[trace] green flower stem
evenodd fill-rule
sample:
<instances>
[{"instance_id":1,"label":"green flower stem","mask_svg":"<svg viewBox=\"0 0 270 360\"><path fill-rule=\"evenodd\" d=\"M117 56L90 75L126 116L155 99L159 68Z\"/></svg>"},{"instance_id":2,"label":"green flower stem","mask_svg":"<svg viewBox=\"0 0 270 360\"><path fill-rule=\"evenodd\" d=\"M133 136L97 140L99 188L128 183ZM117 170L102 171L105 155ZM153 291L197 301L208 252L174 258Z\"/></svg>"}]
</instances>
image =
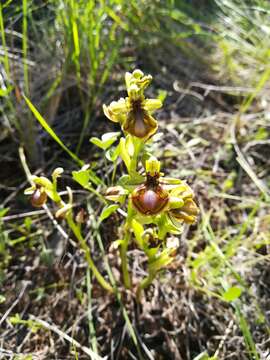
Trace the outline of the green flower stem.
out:
<instances>
[{"instance_id":1,"label":"green flower stem","mask_svg":"<svg viewBox=\"0 0 270 360\"><path fill-rule=\"evenodd\" d=\"M80 229L74 222L72 217L72 213L70 212L66 217L68 225L79 242L80 246L84 250L85 254L85 258L87 262L89 267L92 271L100 285L106 290L110 292L113 292L113 288L104 278L96 267L92 259L89 248L84 238L81 233Z\"/></svg>"},{"instance_id":2,"label":"green flower stem","mask_svg":"<svg viewBox=\"0 0 270 360\"><path fill-rule=\"evenodd\" d=\"M122 269L123 280L125 288L130 289L131 287L131 281L130 276L128 270L128 265L127 252L128 246L131 236L131 230L132 210L132 206L129 201L128 208L128 215L124 227L124 238L121 244L120 249L120 253ZM137 174L138 157L143 147L143 142L139 139L134 137L132 138L134 149L134 153L131 159L129 171L130 176L133 176Z\"/></svg>"},{"instance_id":3,"label":"green flower stem","mask_svg":"<svg viewBox=\"0 0 270 360\"><path fill-rule=\"evenodd\" d=\"M120 251L121 262L122 268L123 279L125 287L129 289L131 287L131 283L130 276L128 271L128 267L127 252L128 246L131 236L131 230L132 228L131 223L133 216L133 210L132 205L130 199L128 203L128 208L126 221L124 225L124 238L121 244Z\"/></svg>"},{"instance_id":4,"label":"green flower stem","mask_svg":"<svg viewBox=\"0 0 270 360\"><path fill-rule=\"evenodd\" d=\"M136 292L136 297L137 301L140 301L142 291L148 287L149 286L150 286L156 276L157 272L152 272L150 270L148 276L143 279L139 285Z\"/></svg>"},{"instance_id":5,"label":"green flower stem","mask_svg":"<svg viewBox=\"0 0 270 360\"><path fill-rule=\"evenodd\" d=\"M122 269L123 279L124 284L127 289L130 289L131 285L130 275L129 274L128 270L127 251L128 246L131 235L129 229L127 229L122 243L120 249L120 253Z\"/></svg>"},{"instance_id":6,"label":"green flower stem","mask_svg":"<svg viewBox=\"0 0 270 360\"><path fill-rule=\"evenodd\" d=\"M129 172L131 176L137 174L137 171L138 157L143 148L143 141L135 137L133 137L134 153L131 159L130 166L130 170Z\"/></svg>"}]
</instances>

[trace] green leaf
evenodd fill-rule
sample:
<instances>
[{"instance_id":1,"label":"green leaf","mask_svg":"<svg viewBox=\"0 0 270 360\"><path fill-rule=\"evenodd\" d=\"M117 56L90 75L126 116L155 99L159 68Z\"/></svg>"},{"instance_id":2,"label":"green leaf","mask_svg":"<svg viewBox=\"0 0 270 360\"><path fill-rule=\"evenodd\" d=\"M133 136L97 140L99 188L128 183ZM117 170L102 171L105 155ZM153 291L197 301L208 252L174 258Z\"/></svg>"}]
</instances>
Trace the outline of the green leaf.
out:
<instances>
[{"instance_id":1,"label":"green leaf","mask_svg":"<svg viewBox=\"0 0 270 360\"><path fill-rule=\"evenodd\" d=\"M134 218L131 223L132 228L134 232L135 238L138 244L141 249L144 249L144 241L142 235L144 231L144 229L142 225L137 221Z\"/></svg>"},{"instance_id":2,"label":"green leaf","mask_svg":"<svg viewBox=\"0 0 270 360\"><path fill-rule=\"evenodd\" d=\"M223 294L222 298L226 301L229 302L231 302L237 299L241 296L242 292L242 289L238 287L234 286L230 288Z\"/></svg>"},{"instance_id":3,"label":"green leaf","mask_svg":"<svg viewBox=\"0 0 270 360\"><path fill-rule=\"evenodd\" d=\"M90 184L90 177L89 170L81 170L77 171L73 171L72 174L73 179L78 183L84 188L89 190Z\"/></svg>"},{"instance_id":4,"label":"green leaf","mask_svg":"<svg viewBox=\"0 0 270 360\"><path fill-rule=\"evenodd\" d=\"M115 147L114 147L107 150L105 154L106 157L109 161L114 162L116 161L118 157L120 152L119 150L119 146Z\"/></svg>"},{"instance_id":5,"label":"green leaf","mask_svg":"<svg viewBox=\"0 0 270 360\"><path fill-rule=\"evenodd\" d=\"M91 187L91 182L95 184L96 185L103 185L103 183L101 179L90 169L80 169L82 170L74 171L72 173L73 179L86 189L91 191L90 185Z\"/></svg>"},{"instance_id":6,"label":"green leaf","mask_svg":"<svg viewBox=\"0 0 270 360\"><path fill-rule=\"evenodd\" d=\"M31 320L25 320L21 319L20 315L18 313L13 316L9 317L9 321L14 325L23 325L28 327L32 332L36 333L42 326L35 321Z\"/></svg>"},{"instance_id":7,"label":"green leaf","mask_svg":"<svg viewBox=\"0 0 270 360\"><path fill-rule=\"evenodd\" d=\"M110 132L103 135L102 135L101 139L94 137L91 138L90 141L91 142L97 146L104 150L107 150L117 139L120 134L120 132Z\"/></svg>"},{"instance_id":8,"label":"green leaf","mask_svg":"<svg viewBox=\"0 0 270 360\"><path fill-rule=\"evenodd\" d=\"M88 170L90 177L91 182L95 184L96 185L104 185L104 183L99 176L97 176L95 172L91 169L88 169Z\"/></svg>"},{"instance_id":9,"label":"green leaf","mask_svg":"<svg viewBox=\"0 0 270 360\"><path fill-rule=\"evenodd\" d=\"M24 226L25 226L27 231L30 232L32 224L32 220L31 217L26 217L24 221Z\"/></svg>"},{"instance_id":10,"label":"green leaf","mask_svg":"<svg viewBox=\"0 0 270 360\"><path fill-rule=\"evenodd\" d=\"M104 146L102 141L98 138L96 137L92 137L91 139L90 137L90 142L104 150Z\"/></svg>"},{"instance_id":11,"label":"green leaf","mask_svg":"<svg viewBox=\"0 0 270 360\"><path fill-rule=\"evenodd\" d=\"M74 160L81 166L84 164L83 161L78 158L76 154L69 150L66 146L53 130L42 116L31 102L24 94L23 96L28 106L37 120L38 120L41 125L50 136L61 146L63 150L67 152L73 160Z\"/></svg>"},{"instance_id":12,"label":"green leaf","mask_svg":"<svg viewBox=\"0 0 270 360\"><path fill-rule=\"evenodd\" d=\"M195 360L218 360L216 356L211 357L206 353L208 352L202 352L202 353L198 355L194 358L192 359Z\"/></svg>"},{"instance_id":13,"label":"green leaf","mask_svg":"<svg viewBox=\"0 0 270 360\"><path fill-rule=\"evenodd\" d=\"M170 256L171 254L171 250L169 249L165 249L159 254L157 258L156 258L152 261L149 262L149 272L152 271L155 273L156 272L162 268L166 267L168 265L172 262L174 258Z\"/></svg>"},{"instance_id":14,"label":"green leaf","mask_svg":"<svg viewBox=\"0 0 270 360\"><path fill-rule=\"evenodd\" d=\"M11 92L12 88L11 86L5 89L0 88L0 97L4 97L9 96L7 95Z\"/></svg>"},{"instance_id":15,"label":"green leaf","mask_svg":"<svg viewBox=\"0 0 270 360\"><path fill-rule=\"evenodd\" d=\"M9 209L10 208L0 208L0 219L6 215L8 213Z\"/></svg>"},{"instance_id":16,"label":"green leaf","mask_svg":"<svg viewBox=\"0 0 270 360\"><path fill-rule=\"evenodd\" d=\"M267 129L264 127L260 127L257 131L255 135L255 140L261 141L259 140L265 140L267 139L269 135Z\"/></svg>"},{"instance_id":17,"label":"green leaf","mask_svg":"<svg viewBox=\"0 0 270 360\"><path fill-rule=\"evenodd\" d=\"M102 211L101 216L100 214L99 221L101 222L105 220L106 219L119 208L119 205L114 204L112 205L106 206Z\"/></svg>"}]
</instances>

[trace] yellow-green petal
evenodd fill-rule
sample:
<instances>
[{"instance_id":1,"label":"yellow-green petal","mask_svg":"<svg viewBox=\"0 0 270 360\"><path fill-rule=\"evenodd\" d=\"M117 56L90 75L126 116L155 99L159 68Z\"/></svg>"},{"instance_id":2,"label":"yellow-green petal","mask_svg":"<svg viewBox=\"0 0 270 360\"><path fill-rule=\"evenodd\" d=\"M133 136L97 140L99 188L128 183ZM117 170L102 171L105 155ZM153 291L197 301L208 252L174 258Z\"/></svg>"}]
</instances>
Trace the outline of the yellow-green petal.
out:
<instances>
[{"instance_id":1,"label":"yellow-green petal","mask_svg":"<svg viewBox=\"0 0 270 360\"><path fill-rule=\"evenodd\" d=\"M161 100L157 99L145 99L143 103L143 107L146 111L150 111L151 112L156 110L162 107L162 103Z\"/></svg>"}]
</instances>

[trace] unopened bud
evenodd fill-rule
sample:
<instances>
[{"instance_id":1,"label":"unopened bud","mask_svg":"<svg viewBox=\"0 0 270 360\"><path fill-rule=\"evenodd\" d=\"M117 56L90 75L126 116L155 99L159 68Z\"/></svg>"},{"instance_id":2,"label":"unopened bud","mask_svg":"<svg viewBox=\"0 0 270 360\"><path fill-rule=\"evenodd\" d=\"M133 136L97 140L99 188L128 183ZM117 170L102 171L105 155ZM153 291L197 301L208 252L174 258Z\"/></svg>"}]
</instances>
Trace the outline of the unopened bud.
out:
<instances>
[{"instance_id":1,"label":"unopened bud","mask_svg":"<svg viewBox=\"0 0 270 360\"><path fill-rule=\"evenodd\" d=\"M81 209L80 209L78 213L76 215L75 219L78 224L82 224L85 223L86 219L86 212L83 208Z\"/></svg>"},{"instance_id":2,"label":"unopened bud","mask_svg":"<svg viewBox=\"0 0 270 360\"><path fill-rule=\"evenodd\" d=\"M106 192L105 197L108 200L116 202L122 202L124 201L127 194L128 193L123 187L119 186L112 186L114 187L109 187Z\"/></svg>"}]
</instances>

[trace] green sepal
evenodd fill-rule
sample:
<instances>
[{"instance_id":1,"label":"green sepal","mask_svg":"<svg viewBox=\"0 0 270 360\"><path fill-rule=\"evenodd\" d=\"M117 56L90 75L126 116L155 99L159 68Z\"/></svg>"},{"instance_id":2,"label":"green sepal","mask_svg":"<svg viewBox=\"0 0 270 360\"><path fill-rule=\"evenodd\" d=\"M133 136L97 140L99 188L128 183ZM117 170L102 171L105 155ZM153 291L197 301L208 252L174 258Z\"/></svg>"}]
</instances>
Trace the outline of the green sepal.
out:
<instances>
[{"instance_id":1,"label":"green sepal","mask_svg":"<svg viewBox=\"0 0 270 360\"><path fill-rule=\"evenodd\" d=\"M106 151L105 155L108 160L112 162L115 162L117 159L120 153L119 145L115 147L113 147L111 148Z\"/></svg>"},{"instance_id":2,"label":"green sepal","mask_svg":"<svg viewBox=\"0 0 270 360\"><path fill-rule=\"evenodd\" d=\"M174 185L175 183L175 185L183 183L182 182L182 180L174 178L168 177L162 177L162 182L165 182L163 183Z\"/></svg>"},{"instance_id":3,"label":"green sepal","mask_svg":"<svg viewBox=\"0 0 270 360\"><path fill-rule=\"evenodd\" d=\"M42 177L38 177L34 175L32 177L31 175L31 180L36 184L42 186L44 189L49 190L53 190L53 184L50 180L45 177L41 176Z\"/></svg>"},{"instance_id":4,"label":"green sepal","mask_svg":"<svg viewBox=\"0 0 270 360\"><path fill-rule=\"evenodd\" d=\"M173 224L169 217L168 218L167 214L164 213L155 218L155 223L157 224L158 228L158 238L163 240L166 237L167 233L178 234L180 234L182 229L182 227L179 227Z\"/></svg>"},{"instance_id":5,"label":"green sepal","mask_svg":"<svg viewBox=\"0 0 270 360\"><path fill-rule=\"evenodd\" d=\"M183 199L178 197L172 196L170 196L169 203L169 208L172 209L178 209L184 206L185 203Z\"/></svg>"},{"instance_id":6,"label":"green sepal","mask_svg":"<svg viewBox=\"0 0 270 360\"><path fill-rule=\"evenodd\" d=\"M119 179L118 184L122 186L129 189L133 189L136 186L141 184L145 181L145 177L139 174L135 174L131 177L130 175L124 175Z\"/></svg>"}]
</instances>

